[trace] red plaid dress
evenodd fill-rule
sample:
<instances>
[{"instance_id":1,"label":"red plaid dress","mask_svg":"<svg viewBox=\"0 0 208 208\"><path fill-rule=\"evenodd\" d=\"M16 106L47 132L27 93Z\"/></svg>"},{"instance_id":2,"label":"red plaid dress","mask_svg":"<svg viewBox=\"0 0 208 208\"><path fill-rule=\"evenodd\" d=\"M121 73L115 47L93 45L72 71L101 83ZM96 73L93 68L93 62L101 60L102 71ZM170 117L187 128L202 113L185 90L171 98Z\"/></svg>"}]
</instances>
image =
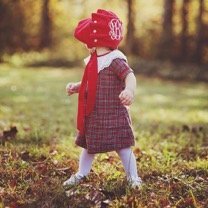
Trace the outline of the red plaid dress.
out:
<instances>
[{"instance_id":1,"label":"red plaid dress","mask_svg":"<svg viewBox=\"0 0 208 208\"><path fill-rule=\"evenodd\" d=\"M126 77L129 73L133 72L125 61L125 60L117 58L112 61L109 67L107 67L100 71L98 76L96 96L96 101L95 106L92 113L86 118L85 123L85 134L86 135L82 136L78 134L76 140L76 144L88 150L90 154L106 152L117 150L128 147L134 145L134 137L131 125L131 120L127 108L121 104L119 97L120 92L124 89L125 85L124 81Z\"/></svg>"}]
</instances>

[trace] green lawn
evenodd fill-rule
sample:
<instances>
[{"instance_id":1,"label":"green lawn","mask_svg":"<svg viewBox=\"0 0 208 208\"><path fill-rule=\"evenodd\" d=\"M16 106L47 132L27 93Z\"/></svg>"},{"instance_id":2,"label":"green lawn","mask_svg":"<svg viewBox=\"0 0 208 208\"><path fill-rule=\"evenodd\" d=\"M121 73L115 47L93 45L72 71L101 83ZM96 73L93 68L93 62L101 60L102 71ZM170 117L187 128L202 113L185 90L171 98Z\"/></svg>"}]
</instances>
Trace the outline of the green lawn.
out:
<instances>
[{"instance_id":1,"label":"green lawn","mask_svg":"<svg viewBox=\"0 0 208 208\"><path fill-rule=\"evenodd\" d=\"M11 126L16 126L18 131L17 136L3 141L1 135L0 150L0 207L23 207L27 208L36 207L60 208L71 207L164 207L206 207L208 203L208 93L208 85L203 83L194 83L163 81L156 79L150 79L137 76L138 86L135 101L130 108L136 140L136 145L134 149L137 158L139 171L144 183L142 190L132 190L126 185L124 172L121 163L115 153L97 155L91 174L83 184L66 192L62 188L61 184L69 176L76 171L80 149L74 145L74 138L76 134L76 116L77 96L66 97L65 86L69 81L78 81L82 73L81 69L73 68L69 70L50 68L16 68L2 63L0 67L0 131L9 130Z\"/></svg>"}]
</instances>

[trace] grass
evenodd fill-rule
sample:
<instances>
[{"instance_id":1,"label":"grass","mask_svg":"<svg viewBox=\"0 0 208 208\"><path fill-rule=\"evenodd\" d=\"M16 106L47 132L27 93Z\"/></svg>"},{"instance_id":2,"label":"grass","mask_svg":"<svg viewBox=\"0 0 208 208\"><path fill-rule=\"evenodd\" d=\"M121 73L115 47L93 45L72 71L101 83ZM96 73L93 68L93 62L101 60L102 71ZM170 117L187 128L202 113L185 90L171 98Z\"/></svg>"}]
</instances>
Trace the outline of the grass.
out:
<instances>
[{"instance_id":1,"label":"grass","mask_svg":"<svg viewBox=\"0 0 208 208\"><path fill-rule=\"evenodd\" d=\"M206 207L208 203L207 197L208 193L208 107L208 85L203 83L175 82L137 76L138 86L135 101L130 110L136 139L136 144L134 151L137 159L139 172L144 182L142 190L132 190L126 185L125 176L120 160L115 153L101 154L97 156L91 173L85 182L80 185L65 192L61 185L64 180L77 170L80 149L74 145L76 116L77 96L66 97L65 86L69 81L79 81L82 71L78 67L68 70L43 67L39 68L17 68L3 63L0 67L0 131L9 130L11 126L16 126L18 131L16 138L9 138L0 144L0 207L48 207L52 208L79 207L167 207Z\"/></svg>"}]
</instances>

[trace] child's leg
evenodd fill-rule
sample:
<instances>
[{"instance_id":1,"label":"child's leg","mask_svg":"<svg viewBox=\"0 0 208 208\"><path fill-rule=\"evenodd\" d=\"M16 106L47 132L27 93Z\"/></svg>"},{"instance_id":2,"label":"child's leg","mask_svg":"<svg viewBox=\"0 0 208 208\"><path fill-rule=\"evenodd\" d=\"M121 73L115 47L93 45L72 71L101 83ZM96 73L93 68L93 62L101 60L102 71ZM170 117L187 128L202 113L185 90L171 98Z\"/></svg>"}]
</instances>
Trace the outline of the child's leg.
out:
<instances>
[{"instance_id":1,"label":"child's leg","mask_svg":"<svg viewBox=\"0 0 208 208\"><path fill-rule=\"evenodd\" d=\"M93 154L88 154L87 150L85 149L83 149L81 154L80 157L79 164L79 168L78 172L74 175L70 175L72 176L64 182L63 185L66 188L70 186L76 185L80 183L83 177L88 175L91 169L92 163L95 155Z\"/></svg>"},{"instance_id":2,"label":"child's leg","mask_svg":"<svg viewBox=\"0 0 208 208\"><path fill-rule=\"evenodd\" d=\"M122 162L128 179L129 177L131 180L135 180L139 179L137 171L136 160L135 156L133 152L130 147L128 148L121 149L117 151L116 151L121 159Z\"/></svg>"},{"instance_id":3,"label":"child's leg","mask_svg":"<svg viewBox=\"0 0 208 208\"><path fill-rule=\"evenodd\" d=\"M80 156L79 165L79 169L77 173L76 174L77 177L81 177L86 176L88 175L91 169L93 160L95 155L96 154L89 154L86 149L83 149Z\"/></svg>"}]
</instances>

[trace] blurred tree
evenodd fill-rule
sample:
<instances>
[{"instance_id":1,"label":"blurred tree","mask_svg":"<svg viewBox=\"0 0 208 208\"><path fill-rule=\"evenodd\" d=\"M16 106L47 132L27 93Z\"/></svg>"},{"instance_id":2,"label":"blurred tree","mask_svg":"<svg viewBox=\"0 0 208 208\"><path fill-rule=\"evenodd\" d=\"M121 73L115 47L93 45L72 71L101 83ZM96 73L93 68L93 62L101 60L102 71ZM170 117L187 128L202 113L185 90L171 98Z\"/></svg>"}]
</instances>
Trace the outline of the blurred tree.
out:
<instances>
[{"instance_id":1,"label":"blurred tree","mask_svg":"<svg viewBox=\"0 0 208 208\"><path fill-rule=\"evenodd\" d=\"M40 11L38 5L40 4L40 0L35 1L15 0L11 1L5 0L0 0L0 55L3 55L5 53L12 54L16 52L32 50L36 50L38 47L38 41L33 41L39 38L37 34L38 29L37 25L39 25L39 16Z\"/></svg>"},{"instance_id":2,"label":"blurred tree","mask_svg":"<svg viewBox=\"0 0 208 208\"><path fill-rule=\"evenodd\" d=\"M14 48L23 49L21 50L26 50L28 49L26 41L27 41L27 34L25 32L25 23L24 6L23 1L17 1L13 4L17 4L15 6L15 12L13 9L13 23L12 28L14 28L14 33L12 33L17 35L12 35L13 45L14 43ZM12 51L13 52L16 50Z\"/></svg>"},{"instance_id":3,"label":"blurred tree","mask_svg":"<svg viewBox=\"0 0 208 208\"><path fill-rule=\"evenodd\" d=\"M205 27L203 20L203 17L205 9L204 0L199 0L199 7L198 16L196 22L197 26L196 37L196 44L194 53L193 58L194 61L198 63L201 63L203 58L204 45L205 41L204 39Z\"/></svg>"},{"instance_id":4,"label":"blurred tree","mask_svg":"<svg viewBox=\"0 0 208 208\"><path fill-rule=\"evenodd\" d=\"M41 19L40 36L40 43L39 48L41 49L46 48L51 46L52 42L52 20L51 18L49 9L50 5L50 0L43 0L42 3L42 14Z\"/></svg>"},{"instance_id":5,"label":"blurred tree","mask_svg":"<svg viewBox=\"0 0 208 208\"><path fill-rule=\"evenodd\" d=\"M0 54L1 54L5 53L3 52L12 53L18 49L22 49L26 51L27 47L26 41L27 37L25 33L25 29L24 22L25 19L24 14L23 3L22 5L20 1L16 1L10 2L12 1L1 0L0 3Z\"/></svg>"},{"instance_id":6,"label":"blurred tree","mask_svg":"<svg viewBox=\"0 0 208 208\"><path fill-rule=\"evenodd\" d=\"M0 63L2 60L2 55L5 49L7 40L8 37L6 36L5 35L6 30L5 32L4 30L6 22L6 14L8 11L6 6L4 2L2 1L0 1L0 21L1 19L0 24Z\"/></svg>"},{"instance_id":7,"label":"blurred tree","mask_svg":"<svg viewBox=\"0 0 208 208\"><path fill-rule=\"evenodd\" d=\"M179 60L184 61L188 60L187 59L188 49L188 17L190 6L189 8L190 4L190 0L183 0L183 3L181 12L181 16L182 28L180 40L180 44L181 48L180 46L179 56Z\"/></svg>"},{"instance_id":8,"label":"blurred tree","mask_svg":"<svg viewBox=\"0 0 208 208\"><path fill-rule=\"evenodd\" d=\"M136 38L135 37L135 0L127 0L128 10L128 15L127 22L128 20L127 27L127 33L126 37L127 43L125 48L127 53L131 54L135 53L136 50L135 49Z\"/></svg>"},{"instance_id":9,"label":"blurred tree","mask_svg":"<svg viewBox=\"0 0 208 208\"><path fill-rule=\"evenodd\" d=\"M96 1L90 4L90 0L38 0L34 1L30 0L0 0L0 57L5 53L10 54L25 51L40 50L49 47L55 56L68 57L72 60L77 59L86 53L83 48L78 42L73 40L73 31L75 26L79 20L87 16L98 8L101 8L115 11L118 15L124 19L124 23L127 28L125 40L127 41L123 44L123 49L130 54L138 54L144 58L158 58L166 60L174 60L187 61L204 62L208 63L208 10L204 7L208 7L208 1L204 0L183 0L179 1L173 0L139 0L113 0L109 2L104 0ZM67 53L70 47L74 49L73 53ZM142 9L138 9L138 2Z\"/></svg>"},{"instance_id":10,"label":"blurred tree","mask_svg":"<svg viewBox=\"0 0 208 208\"><path fill-rule=\"evenodd\" d=\"M162 30L162 34L161 39L159 45L159 49L158 58L163 59L172 59L172 50L174 43L173 24L173 20L175 4L175 0L164 0L164 10L163 19Z\"/></svg>"}]
</instances>

